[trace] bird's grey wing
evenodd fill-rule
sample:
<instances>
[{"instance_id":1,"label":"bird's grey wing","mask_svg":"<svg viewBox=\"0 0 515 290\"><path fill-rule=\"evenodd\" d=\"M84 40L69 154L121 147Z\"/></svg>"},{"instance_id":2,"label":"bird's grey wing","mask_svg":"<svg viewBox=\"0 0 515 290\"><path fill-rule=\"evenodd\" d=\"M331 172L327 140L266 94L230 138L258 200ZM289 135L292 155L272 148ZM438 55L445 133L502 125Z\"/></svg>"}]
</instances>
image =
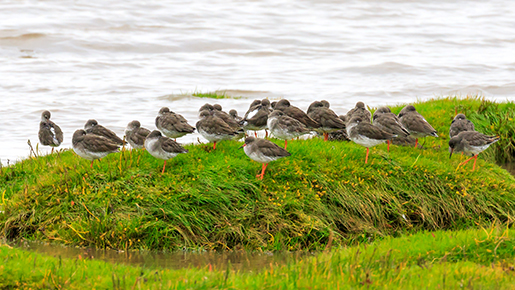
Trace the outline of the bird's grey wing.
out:
<instances>
[{"instance_id":1,"label":"bird's grey wing","mask_svg":"<svg viewBox=\"0 0 515 290\"><path fill-rule=\"evenodd\" d=\"M106 138L98 135L86 134L82 142L84 146L88 151L95 152L112 152L116 151L119 147L119 145Z\"/></svg>"},{"instance_id":2,"label":"bird's grey wing","mask_svg":"<svg viewBox=\"0 0 515 290\"><path fill-rule=\"evenodd\" d=\"M168 138L166 138L166 139L161 145L163 150L170 153L187 153L188 151L188 150L184 148L178 143Z\"/></svg>"},{"instance_id":3,"label":"bird's grey wing","mask_svg":"<svg viewBox=\"0 0 515 290\"><path fill-rule=\"evenodd\" d=\"M255 141L260 150L265 156L274 157L286 157L291 155L287 150L268 140L262 139L258 139L260 140Z\"/></svg>"}]
</instances>

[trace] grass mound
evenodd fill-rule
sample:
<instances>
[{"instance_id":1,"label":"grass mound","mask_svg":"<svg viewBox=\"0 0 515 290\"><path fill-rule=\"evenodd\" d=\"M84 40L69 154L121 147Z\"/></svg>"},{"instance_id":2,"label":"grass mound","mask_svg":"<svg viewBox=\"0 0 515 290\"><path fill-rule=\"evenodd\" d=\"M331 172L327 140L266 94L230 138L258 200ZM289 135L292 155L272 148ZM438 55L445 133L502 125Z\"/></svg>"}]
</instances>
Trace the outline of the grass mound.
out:
<instances>
[{"instance_id":1,"label":"grass mound","mask_svg":"<svg viewBox=\"0 0 515 290\"><path fill-rule=\"evenodd\" d=\"M233 270L230 264L224 269L214 268L209 266L177 270L144 268L124 265L116 265L101 261L78 259L64 259L0 246L0 258L3 262L0 268L0 288L49 288L84 289L88 288L103 289L355 289L455 289L459 288L476 289L512 289L515 282L513 249L515 245L514 235L515 231L493 227L479 230L423 232L414 235L395 238L390 237L368 244L321 253L303 260L281 265L272 265L256 272L241 272Z\"/></svg>"},{"instance_id":2,"label":"grass mound","mask_svg":"<svg viewBox=\"0 0 515 290\"><path fill-rule=\"evenodd\" d=\"M472 172L470 167L455 169L465 156L456 156L449 160L447 130L456 105L472 108L483 101L446 99L417 104L417 108L437 128L442 138L426 140L426 150L393 146L388 153L385 144L372 149L368 165L364 165L365 149L353 143L325 142L319 139L292 141L288 149L292 156L270 164L263 181L255 180L261 166L246 157L238 142L223 142L213 151L210 145L186 146L191 152L179 156L169 162L165 174L159 174L163 163L141 150L112 154L100 161L90 171L88 162L68 151L35 159L28 159L2 171L0 178L1 207L0 230L3 237L53 241L68 244L119 249L175 249L179 248L279 250L321 249L329 245L349 244L407 231L447 229L458 229L497 221L511 223L515 215L515 179L506 171L480 157L476 171ZM476 122L478 129L489 125Z\"/></svg>"}]
</instances>

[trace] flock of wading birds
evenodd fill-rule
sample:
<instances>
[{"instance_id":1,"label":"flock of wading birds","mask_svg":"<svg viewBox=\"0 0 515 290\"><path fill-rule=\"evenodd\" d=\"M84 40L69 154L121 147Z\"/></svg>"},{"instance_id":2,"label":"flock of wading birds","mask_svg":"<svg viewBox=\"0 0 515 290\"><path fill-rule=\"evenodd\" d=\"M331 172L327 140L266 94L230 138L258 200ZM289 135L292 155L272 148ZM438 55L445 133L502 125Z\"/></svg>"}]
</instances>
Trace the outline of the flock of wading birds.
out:
<instances>
[{"instance_id":1,"label":"flock of wading birds","mask_svg":"<svg viewBox=\"0 0 515 290\"><path fill-rule=\"evenodd\" d=\"M306 112L292 105L285 99L272 103L267 99L253 101L244 117L239 117L236 111L224 112L220 105L204 104L199 111L200 120L196 124L196 128L190 125L184 117L163 107L154 121L158 130L151 131L140 126L140 122L135 120L129 123L125 131L125 141L120 138L112 131L98 124L96 120L88 120L83 129L76 130L72 138L73 150L80 156L91 161L91 169L94 161L116 151L127 141L133 148L144 148L154 157L165 160L162 171L164 173L166 161L182 153L189 153L175 139L197 131L207 140L214 143L213 150L218 142L231 139L238 140L244 137L246 131L265 130L268 138L268 130L277 138L285 140L284 149L269 140L255 137L247 137L242 147L246 155L253 160L263 164L261 172L256 178L263 179L264 172L269 162L292 155L286 150L288 140L312 133L323 134L325 140L350 140L367 148L365 163L368 162L369 148L387 141L389 152L390 143L417 147L418 139L428 136L438 137L437 132L412 105L405 106L397 116L387 107L381 107L372 116L363 103L359 102L345 115L337 116L327 101L316 101L311 104ZM474 171L478 154L500 139L495 136L488 136L474 130L474 124L462 114L458 114L451 123L449 133L450 137L449 146L450 156L455 152L462 152L472 157L461 163L460 166L474 158ZM39 139L42 145L57 147L63 142L63 132L50 118L50 111L44 111L40 122Z\"/></svg>"}]
</instances>

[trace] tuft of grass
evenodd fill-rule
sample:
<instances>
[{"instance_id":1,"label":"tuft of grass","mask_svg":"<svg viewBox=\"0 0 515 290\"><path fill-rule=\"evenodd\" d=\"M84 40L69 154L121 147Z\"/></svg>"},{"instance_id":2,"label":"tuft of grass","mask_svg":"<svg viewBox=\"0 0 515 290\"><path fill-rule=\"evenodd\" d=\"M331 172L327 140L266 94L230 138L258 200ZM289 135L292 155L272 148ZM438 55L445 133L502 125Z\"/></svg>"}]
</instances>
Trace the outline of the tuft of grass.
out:
<instances>
[{"instance_id":1,"label":"tuft of grass","mask_svg":"<svg viewBox=\"0 0 515 290\"><path fill-rule=\"evenodd\" d=\"M192 95L193 96L201 98L221 99L241 99L241 95L240 97L234 97L227 95L225 91L221 91L209 92L204 93L199 91L195 91Z\"/></svg>"},{"instance_id":2,"label":"tuft of grass","mask_svg":"<svg viewBox=\"0 0 515 290\"><path fill-rule=\"evenodd\" d=\"M126 151L108 156L89 169L89 164L71 151L25 160L3 170L0 179L1 208L0 217L0 234L4 237L48 241L81 246L118 249L182 249L318 250L328 246L350 245L390 235L423 230L460 229L500 222L512 223L515 216L515 179L507 171L487 161L495 158L486 154L479 156L477 170L471 173L471 166L456 169L465 156L449 157L447 149L448 135L446 129L455 112L450 109L458 106L473 107L483 102L476 99L442 99L417 104L417 108L439 132L441 138L426 138L425 150L393 146L388 153L385 144L372 148L368 165L364 164L365 148L353 143L325 142L317 138L290 142L288 149L292 156L269 164L263 182L254 178L262 166L249 159L240 148L241 142L224 141L213 151L209 145L188 145L189 154L182 154L170 161L164 174L160 173L163 163L141 150ZM478 130L487 124L477 122ZM282 146L282 140L272 140Z\"/></svg>"},{"instance_id":3,"label":"tuft of grass","mask_svg":"<svg viewBox=\"0 0 515 290\"><path fill-rule=\"evenodd\" d=\"M283 264L271 264L259 271L238 271L229 267L217 268L210 265L198 268L188 268L176 270L112 264L107 262L84 259L79 256L75 259L64 259L11 248L7 246L0 246L0 258L3 262L0 268L0 287L4 288L129 289L288 289L453 289L461 288L476 289L512 289L515 282L514 268L515 262L513 251L515 244L513 229L492 226L488 228L458 231L421 232L414 235L406 235L395 238L390 237L370 243L320 253L302 260Z\"/></svg>"}]
</instances>

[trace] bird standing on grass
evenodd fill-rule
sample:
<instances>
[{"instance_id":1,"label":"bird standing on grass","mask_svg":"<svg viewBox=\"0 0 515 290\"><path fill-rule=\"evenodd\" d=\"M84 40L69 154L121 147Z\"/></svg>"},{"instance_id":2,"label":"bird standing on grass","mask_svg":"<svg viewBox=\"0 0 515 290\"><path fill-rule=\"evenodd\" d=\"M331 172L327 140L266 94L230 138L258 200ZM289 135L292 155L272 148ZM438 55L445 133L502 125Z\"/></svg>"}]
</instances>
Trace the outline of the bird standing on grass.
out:
<instances>
[{"instance_id":1,"label":"bird standing on grass","mask_svg":"<svg viewBox=\"0 0 515 290\"><path fill-rule=\"evenodd\" d=\"M274 110L279 110L284 112L284 114L296 119L302 123L309 129L315 129L320 127L320 124L307 115L305 112L300 109L296 107L291 105L289 101L285 99L280 99L275 106Z\"/></svg>"},{"instance_id":2,"label":"bird standing on grass","mask_svg":"<svg viewBox=\"0 0 515 290\"><path fill-rule=\"evenodd\" d=\"M366 108L364 103L360 101L361 102L357 102L354 108L348 111L345 117L345 119L347 123L347 125L354 116L360 116L363 122L368 122L369 124L372 116L369 110Z\"/></svg>"},{"instance_id":3,"label":"bird standing on grass","mask_svg":"<svg viewBox=\"0 0 515 290\"><path fill-rule=\"evenodd\" d=\"M251 105L251 107L243 119L240 123L245 130L251 130L255 132L255 136L257 137L257 131L261 130L265 130L265 138L268 137L268 132L266 131L267 127L267 123L268 117L270 113L270 101L267 99L263 99L257 106L257 102L253 102L254 106Z\"/></svg>"},{"instance_id":4,"label":"bird standing on grass","mask_svg":"<svg viewBox=\"0 0 515 290\"><path fill-rule=\"evenodd\" d=\"M457 114L451 123L449 131L449 134L450 138L451 138L457 135L461 132L468 131L475 131L474 125L471 121L467 119L465 115L460 113L461 114Z\"/></svg>"},{"instance_id":5,"label":"bird standing on grass","mask_svg":"<svg viewBox=\"0 0 515 290\"><path fill-rule=\"evenodd\" d=\"M287 143L288 139L293 139L302 135L309 134L310 130L303 124L299 121L286 115L281 110L275 110L268 116L267 125L271 132L271 134L280 139L285 140L284 149L287 149Z\"/></svg>"},{"instance_id":6,"label":"bird standing on grass","mask_svg":"<svg viewBox=\"0 0 515 290\"><path fill-rule=\"evenodd\" d=\"M373 115L373 125L387 132L398 136L399 137L404 138L410 135L409 131L401 124L399 119L396 115L392 113L388 107L380 107ZM387 140L387 145L388 143L387 149L389 152L390 144L390 140Z\"/></svg>"},{"instance_id":7,"label":"bird standing on grass","mask_svg":"<svg viewBox=\"0 0 515 290\"><path fill-rule=\"evenodd\" d=\"M334 111L329 108L329 103L326 101L314 101L309 107L307 111L307 115L315 121L321 125L316 131L323 133L324 141L328 141L329 133L337 131L345 128L345 123L338 117Z\"/></svg>"},{"instance_id":8,"label":"bird standing on grass","mask_svg":"<svg viewBox=\"0 0 515 290\"><path fill-rule=\"evenodd\" d=\"M122 139L117 136L113 131L108 129L101 125L99 125L97 121L93 119L91 119L86 122L84 129L85 130L87 134L93 134L95 135L104 137L108 139L113 143L121 145L124 145L125 143Z\"/></svg>"},{"instance_id":9,"label":"bird standing on grass","mask_svg":"<svg viewBox=\"0 0 515 290\"><path fill-rule=\"evenodd\" d=\"M478 154L485 150L492 144L500 140L500 138L496 136L488 136L476 131L464 131L455 136L450 139L449 143L450 159L454 152L462 152L468 155L472 155L472 157L463 162L458 165L458 168L463 165L467 164L470 160L474 158L474 163L472 171L476 170L475 169Z\"/></svg>"},{"instance_id":10,"label":"bird standing on grass","mask_svg":"<svg viewBox=\"0 0 515 290\"><path fill-rule=\"evenodd\" d=\"M167 137L162 136L160 131L154 130L146 137L145 142L145 148L153 157L164 160L164 164L163 166L162 173L164 173L166 165L167 160L177 156L179 154L184 153L188 153L188 150L184 148L179 144L173 140Z\"/></svg>"},{"instance_id":11,"label":"bird standing on grass","mask_svg":"<svg viewBox=\"0 0 515 290\"><path fill-rule=\"evenodd\" d=\"M369 148L380 144L392 139L396 137L396 135L387 132L373 125L368 120L363 120L363 117L359 115L354 115L351 119L347 124L347 133L350 139L354 142L367 148L365 164L368 162Z\"/></svg>"},{"instance_id":12,"label":"bird standing on grass","mask_svg":"<svg viewBox=\"0 0 515 290\"><path fill-rule=\"evenodd\" d=\"M85 130L80 129L75 131L72 138L72 145L74 152L81 157L91 161L90 167L92 170L94 160L102 158L108 155L108 154L118 152L119 147L120 145L105 137L93 134L87 134Z\"/></svg>"},{"instance_id":13,"label":"bird standing on grass","mask_svg":"<svg viewBox=\"0 0 515 290\"><path fill-rule=\"evenodd\" d=\"M197 131L206 139L211 142L214 142L213 149L216 149L217 142L224 140L229 140L234 138L241 133L230 127L228 124L208 110L204 110L200 112L200 120L196 124Z\"/></svg>"},{"instance_id":14,"label":"bird standing on grass","mask_svg":"<svg viewBox=\"0 0 515 290\"><path fill-rule=\"evenodd\" d=\"M168 107L164 107L160 109L160 110L158 115L155 120L155 124L158 129L167 137L176 139L181 137L187 134L193 133L195 129L193 126L189 125L186 119L181 115L170 111Z\"/></svg>"},{"instance_id":15,"label":"bird standing on grass","mask_svg":"<svg viewBox=\"0 0 515 290\"><path fill-rule=\"evenodd\" d=\"M208 111L210 114L226 123L233 131L239 133L235 135L230 139L238 140L244 137L245 133L245 132L239 122L235 121L230 115L223 111L221 105L217 104L213 105L209 104L205 104L200 108L199 112L199 116L200 118L200 113L202 113L202 111ZM198 127L197 130L198 132Z\"/></svg>"},{"instance_id":16,"label":"bird standing on grass","mask_svg":"<svg viewBox=\"0 0 515 290\"><path fill-rule=\"evenodd\" d=\"M144 147L145 138L150 134L150 130L149 130L145 128L141 127L140 122L136 120L135 120L131 122L130 122L127 127L125 131L125 133L126 139L131 146L131 147L136 149L140 149Z\"/></svg>"},{"instance_id":17,"label":"bird standing on grass","mask_svg":"<svg viewBox=\"0 0 515 290\"><path fill-rule=\"evenodd\" d=\"M422 115L418 113L413 105L408 105L403 108L400 112L398 116L402 125L410 132L410 135L416 138L415 147L417 147L418 142L418 138L422 138L427 136L438 137L437 131L430 125Z\"/></svg>"},{"instance_id":18,"label":"bird standing on grass","mask_svg":"<svg viewBox=\"0 0 515 290\"><path fill-rule=\"evenodd\" d=\"M52 153L54 152L54 147L58 147L63 141L63 133L59 126L54 123L54 122L50 120L51 114L49 111L44 111L41 116L40 128L38 135L40 143L45 146L52 146Z\"/></svg>"},{"instance_id":19,"label":"bird standing on grass","mask_svg":"<svg viewBox=\"0 0 515 290\"><path fill-rule=\"evenodd\" d=\"M267 166L269 162L275 161L281 158L290 156L291 154L287 151L269 140L251 137L247 137L244 144L239 148L244 148L245 154L251 159L255 161L263 164L262 167L261 174L256 175L256 177L262 180Z\"/></svg>"},{"instance_id":20,"label":"bird standing on grass","mask_svg":"<svg viewBox=\"0 0 515 290\"><path fill-rule=\"evenodd\" d=\"M244 115L242 119L238 122L243 125L243 120L250 119L258 112L261 106L261 100L254 100L250 105L248 110L247 111ZM255 132L255 137L257 137L257 132Z\"/></svg>"}]
</instances>

